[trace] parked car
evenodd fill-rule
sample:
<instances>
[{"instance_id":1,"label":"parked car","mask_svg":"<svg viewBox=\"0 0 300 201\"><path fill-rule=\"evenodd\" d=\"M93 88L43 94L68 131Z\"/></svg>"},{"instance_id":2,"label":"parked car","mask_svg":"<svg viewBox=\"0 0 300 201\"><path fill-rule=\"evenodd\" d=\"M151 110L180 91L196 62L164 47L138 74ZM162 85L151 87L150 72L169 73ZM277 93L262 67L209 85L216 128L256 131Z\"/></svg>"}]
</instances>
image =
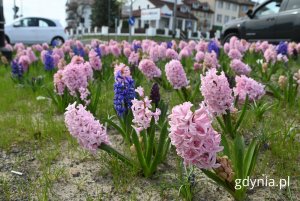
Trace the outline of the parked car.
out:
<instances>
[{"instance_id":1,"label":"parked car","mask_svg":"<svg viewBox=\"0 0 300 201\"><path fill-rule=\"evenodd\" d=\"M55 42L57 44L62 44L67 38L67 36L64 29L58 20L53 20L45 18L35 17L23 17L17 19L10 24L5 26L5 35L7 42L12 44L21 42L27 44L45 43L52 44Z\"/></svg>"},{"instance_id":2,"label":"parked car","mask_svg":"<svg viewBox=\"0 0 300 201\"><path fill-rule=\"evenodd\" d=\"M266 40L275 43L282 41L293 41L300 42L300 0L268 0L255 7L254 10L249 10L246 17L231 21L223 26L221 38L223 43L229 41L231 37L235 36L241 38L251 41Z\"/></svg>"}]
</instances>

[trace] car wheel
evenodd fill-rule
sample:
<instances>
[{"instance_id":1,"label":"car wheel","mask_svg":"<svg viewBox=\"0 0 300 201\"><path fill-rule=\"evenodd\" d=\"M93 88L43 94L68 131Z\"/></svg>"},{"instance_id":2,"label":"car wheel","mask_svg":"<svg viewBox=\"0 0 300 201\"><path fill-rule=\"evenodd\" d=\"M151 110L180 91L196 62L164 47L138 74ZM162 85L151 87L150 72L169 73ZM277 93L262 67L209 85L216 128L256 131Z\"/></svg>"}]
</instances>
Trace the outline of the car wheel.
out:
<instances>
[{"instance_id":1,"label":"car wheel","mask_svg":"<svg viewBox=\"0 0 300 201\"><path fill-rule=\"evenodd\" d=\"M64 39L60 37L56 37L52 39L51 44L53 46L60 46L64 43Z\"/></svg>"},{"instance_id":2,"label":"car wheel","mask_svg":"<svg viewBox=\"0 0 300 201\"><path fill-rule=\"evenodd\" d=\"M236 33L231 33L227 34L224 38L222 42L224 45L227 41L228 43L232 37L236 37L239 38L238 34Z\"/></svg>"}]
</instances>

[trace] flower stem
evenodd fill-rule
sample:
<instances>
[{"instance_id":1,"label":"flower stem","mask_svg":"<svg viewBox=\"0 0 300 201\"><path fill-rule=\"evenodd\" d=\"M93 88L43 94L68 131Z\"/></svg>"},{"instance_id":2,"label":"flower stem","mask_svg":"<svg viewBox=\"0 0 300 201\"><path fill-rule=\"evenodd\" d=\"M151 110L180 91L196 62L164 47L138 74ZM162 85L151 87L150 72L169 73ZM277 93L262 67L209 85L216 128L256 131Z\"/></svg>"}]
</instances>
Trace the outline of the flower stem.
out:
<instances>
[{"instance_id":1,"label":"flower stem","mask_svg":"<svg viewBox=\"0 0 300 201\"><path fill-rule=\"evenodd\" d=\"M105 151L109 154L112 155L120 160L126 164L130 166L134 166L131 160L126 157L122 154L110 146L104 143L101 143L101 144L98 148Z\"/></svg>"},{"instance_id":2,"label":"flower stem","mask_svg":"<svg viewBox=\"0 0 300 201\"><path fill-rule=\"evenodd\" d=\"M151 164L150 169L151 174L155 171L158 165L161 161L162 157L165 157L164 150L167 149L168 145L169 145L169 141L166 142L167 134L167 123L165 123L160 134L159 142L158 147L155 154L154 158Z\"/></svg>"},{"instance_id":3,"label":"flower stem","mask_svg":"<svg viewBox=\"0 0 300 201\"><path fill-rule=\"evenodd\" d=\"M143 171L145 176L148 177L150 176L149 169L146 162L143 152L143 151L140 144L139 139L136 132L134 131L132 134L132 139L135 146L138 159L141 167Z\"/></svg>"},{"instance_id":4,"label":"flower stem","mask_svg":"<svg viewBox=\"0 0 300 201\"><path fill-rule=\"evenodd\" d=\"M235 131L233 129L231 119L230 111L226 111L226 114L223 115L223 118L227 133L228 133L233 140L235 137Z\"/></svg>"},{"instance_id":5,"label":"flower stem","mask_svg":"<svg viewBox=\"0 0 300 201\"><path fill-rule=\"evenodd\" d=\"M146 158L146 162L148 166L150 166L153 153L154 140L155 134L155 121L153 117L152 117L150 125L150 128L147 129L147 137L148 135L147 141L147 145Z\"/></svg>"}]
</instances>

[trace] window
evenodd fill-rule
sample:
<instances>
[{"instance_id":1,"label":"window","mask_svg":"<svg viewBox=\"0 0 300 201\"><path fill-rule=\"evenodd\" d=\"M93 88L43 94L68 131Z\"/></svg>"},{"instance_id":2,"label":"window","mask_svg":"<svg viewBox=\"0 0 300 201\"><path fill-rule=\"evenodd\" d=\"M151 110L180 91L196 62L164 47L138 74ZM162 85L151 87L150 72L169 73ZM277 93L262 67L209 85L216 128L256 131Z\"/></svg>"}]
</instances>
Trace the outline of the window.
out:
<instances>
[{"instance_id":1,"label":"window","mask_svg":"<svg viewBox=\"0 0 300 201\"><path fill-rule=\"evenodd\" d=\"M192 5L193 8L198 9L200 6L199 2L194 2Z\"/></svg>"},{"instance_id":2,"label":"window","mask_svg":"<svg viewBox=\"0 0 300 201\"><path fill-rule=\"evenodd\" d=\"M223 1L218 1L218 8L222 9L223 7Z\"/></svg>"},{"instance_id":3,"label":"window","mask_svg":"<svg viewBox=\"0 0 300 201\"><path fill-rule=\"evenodd\" d=\"M181 12L186 13L188 10L189 9L185 6L182 6L180 9Z\"/></svg>"},{"instance_id":4,"label":"window","mask_svg":"<svg viewBox=\"0 0 300 201\"><path fill-rule=\"evenodd\" d=\"M225 4L226 9L229 10L230 10L231 3L227 2Z\"/></svg>"},{"instance_id":5,"label":"window","mask_svg":"<svg viewBox=\"0 0 300 201\"><path fill-rule=\"evenodd\" d=\"M300 1L298 0L289 0L288 4L286 8L286 10L288 10L299 9L300 7Z\"/></svg>"},{"instance_id":6,"label":"window","mask_svg":"<svg viewBox=\"0 0 300 201\"><path fill-rule=\"evenodd\" d=\"M210 9L209 5L205 5L201 8L206 11Z\"/></svg>"},{"instance_id":7,"label":"window","mask_svg":"<svg viewBox=\"0 0 300 201\"><path fill-rule=\"evenodd\" d=\"M41 20L39 20L39 27L48 27L48 25L45 21Z\"/></svg>"},{"instance_id":8,"label":"window","mask_svg":"<svg viewBox=\"0 0 300 201\"><path fill-rule=\"evenodd\" d=\"M237 10L237 4L232 4L232 10L235 11Z\"/></svg>"},{"instance_id":9,"label":"window","mask_svg":"<svg viewBox=\"0 0 300 201\"><path fill-rule=\"evenodd\" d=\"M229 16L225 16L224 19L224 23L227 23L229 20Z\"/></svg>"},{"instance_id":10,"label":"window","mask_svg":"<svg viewBox=\"0 0 300 201\"><path fill-rule=\"evenodd\" d=\"M222 23L222 15L218 14L217 17L217 21L218 23Z\"/></svg>"},{"instance_id":11,"label":"window","mask_svg":"<svg viewBox=\"0 0 300 201\"><path fill-rule=\"evenodd\" d=\"M191 29L192 27L192 21L188 20L187 22L186 20L186 27L187 29Z\"/></svg>"},{"instance_id":12,"label":"window","mask_svg":"<svg viewBox=\"0 0 300 201\"><path fill-rule=\"evenodd\" d=\"M15 22L13 26L18 27L36 27L38 26L38 22L37 18L27 18L23 19L19 21Z\"/></svg>"},{"instance_id":13,"label":"window","mask_svg":"<svg viewBox=\"0 0 300 201\"><path fill-rule=\"evenodd\" d=\"M21 23L22 21L21 20L17 21L12 25L15 27L19 27L23 24Z\"/></svg>"},{"instance_id":14,"label":"window","mask_svg":"<svg viewBox=\"0 0 300 201\"><path fill-rule=\"evenodd\" d=\"M244 5L242 7L242 11L243 13L247 13L248 9L248 6Z\"/></svg>"},{"instance_id":15,"label":"window","mask_svg":"<svg viewBox=\"0 0 300 201\"><path fill-rule=\"evenodd\" d=\"M38 20L35 18L27 18L26 20L25 18L23 24L24 22L24 26L33 27L37 27L38 25Z\"/></svg>"},{"instance_id":16,"label":"window","mask_svg":"<svg viewBox=\"0 0 300 201\"><path fill-rule=\"evenodd\" d=\"M55 27L56 26L55 23L49 20L45 19L39 19L39 27Z\"/></svg>"},{"instance_id":17,"label":"window","mask_svg":"<svg viewBox=\"0 0 300 201\"><path fill-rule=\"evenodd\" d=\"M177 23L177 27L181 28L182 26L182 22L183 24L182 20L179 20L178 18Z\"/></svg>"},{"instance_id":18,"label":"window","mask_svg":"<svg viewBox=\"0 0 300 201\"><path fill-rule=\"evenodd\" d=\"M270 15L274 14L279 13L280 7L280 3L275 2L271 2L267 4L262 7L256 12L254 17L257 18L264 16Z\"/></svg>"}]
</instances>

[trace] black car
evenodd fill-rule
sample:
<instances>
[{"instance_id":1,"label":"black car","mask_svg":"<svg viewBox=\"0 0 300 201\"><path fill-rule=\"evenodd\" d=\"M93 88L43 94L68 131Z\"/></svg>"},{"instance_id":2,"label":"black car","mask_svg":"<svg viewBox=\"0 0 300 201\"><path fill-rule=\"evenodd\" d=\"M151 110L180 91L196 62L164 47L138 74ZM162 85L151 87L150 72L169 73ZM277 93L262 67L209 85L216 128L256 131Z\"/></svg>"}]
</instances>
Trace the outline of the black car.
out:
<instances>
[{"instance_id":1,"label":"black car","mask_svg":"<svg viewBox=\"0 0 300 201\"><path fill-rule=\"evenodd\" d=\"M300 0L268 0L263 3L255 7L254 10L249 10L246 17L231 21L224 25L221 38L222 42L224 43L229 41L231 37L235 36L241 38L251 41L266 40L275 43L282 41L291 41L300 42Z\"/></svg>"}]
</instances>

